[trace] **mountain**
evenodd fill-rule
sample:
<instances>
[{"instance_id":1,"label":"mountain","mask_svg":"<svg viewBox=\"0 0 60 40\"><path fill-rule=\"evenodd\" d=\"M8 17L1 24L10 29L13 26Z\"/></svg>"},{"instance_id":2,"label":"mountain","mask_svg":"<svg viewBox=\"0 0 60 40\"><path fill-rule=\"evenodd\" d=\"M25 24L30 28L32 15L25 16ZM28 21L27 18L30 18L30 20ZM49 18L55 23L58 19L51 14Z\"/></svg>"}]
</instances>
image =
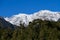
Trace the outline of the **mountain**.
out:
<instances>
[{"instance_id":1,"label":"mountain","mask_svg":"<svg viewBox=\"0 0 60 40\"><path fill-rule=\"evenodd\" d=\"M4 17L0 17L0 28L14 28L14 26L3 18Z\"/></svg>"},{"instance_id":2,"label":"mountain","mask_svg":"<svg viewBox=\"0 0 60 40\"><path fill-rule=\"evenodd\" d=\"M20 26L19 25L21 24L19 23L24 23L26 25L30 24L28 23L31 22L36 19L39 19L52 21L58 21L59 18L60 20L60 12L54 12L47 10L42 10L40 11L35 13L29 14L19 13L21 14L13 15L12 17L8 17L4 18L5 20L13 24L14 25Z\"/></svg>"},{"instance_id":3,"label":"mountain","mask_svg":"<svg viewBox=\"0 0 60 40\"><path fill-rule=\"evenodd\" d=\"M42 11L37 12L33 14L27 15L29 14L21 14L15 15L11 17L8 18L7 16L6 18L0 17L0 39L3 40L60 40L60 12L54 12L46 10L42 10ZM10 28L15 28L11 30ZM22 23L21 25L20 23L21 23ZM19 23L20 25L19 27ZM13 24L13 25L12 26L12 24ZM14 25L15 25L15 26L14 27ZM16 27L16 25L17 25L17 26ZM27 25L27 26L26 27L26 25Z\"/></svg>"}]
</instances>

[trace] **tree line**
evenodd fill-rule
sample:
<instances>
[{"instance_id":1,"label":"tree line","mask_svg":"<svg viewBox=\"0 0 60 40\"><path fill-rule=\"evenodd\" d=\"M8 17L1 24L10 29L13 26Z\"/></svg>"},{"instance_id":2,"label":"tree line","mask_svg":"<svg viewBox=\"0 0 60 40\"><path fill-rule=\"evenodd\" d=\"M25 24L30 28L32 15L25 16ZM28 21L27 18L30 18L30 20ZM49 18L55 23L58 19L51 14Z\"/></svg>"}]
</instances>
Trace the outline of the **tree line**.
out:
<instances>
[{"instance_id":1,"label":"tree line","mask_svg":"<svg viewBox=\"0 0 60 40\"><path fill-rule=\"evenodd\" d=\"M2 28L2 24L0 22L0 40L60 40L60 21L54 22L56 21L51 21L43 20L45 21L38 19L35 20L31 22L30 21L28 26L24 26L24 24L20 24L20 26L18 26L14 29L8 28Z\"/></svg>"}]
</instances>

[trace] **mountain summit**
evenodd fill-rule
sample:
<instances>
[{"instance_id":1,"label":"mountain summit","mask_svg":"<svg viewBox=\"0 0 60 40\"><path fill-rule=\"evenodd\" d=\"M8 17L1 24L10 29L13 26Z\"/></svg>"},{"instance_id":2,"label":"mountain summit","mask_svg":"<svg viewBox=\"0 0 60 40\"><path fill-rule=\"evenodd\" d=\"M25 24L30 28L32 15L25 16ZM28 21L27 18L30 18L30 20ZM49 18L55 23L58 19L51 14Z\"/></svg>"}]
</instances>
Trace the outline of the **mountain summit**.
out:
<instances>
[{"instance_id":1,"label":"mountain summit","mask_svg":"<svg viewBox=\"0 0 60 40\"><path fill-rule=\"evenodd\" d=\"M22 13L15 15L14 15L11 17L6 17L5 20L15 25L19 26L21 22L22 23L23 23L27 25L28 25L30 21L31 23L34 19L38 19L47 20L54 21L58 21L59 18L60 20L60 12L54 12L47 10L41 10L41 11L31 14L26 14Z\"/></svg>"}]
</instances>

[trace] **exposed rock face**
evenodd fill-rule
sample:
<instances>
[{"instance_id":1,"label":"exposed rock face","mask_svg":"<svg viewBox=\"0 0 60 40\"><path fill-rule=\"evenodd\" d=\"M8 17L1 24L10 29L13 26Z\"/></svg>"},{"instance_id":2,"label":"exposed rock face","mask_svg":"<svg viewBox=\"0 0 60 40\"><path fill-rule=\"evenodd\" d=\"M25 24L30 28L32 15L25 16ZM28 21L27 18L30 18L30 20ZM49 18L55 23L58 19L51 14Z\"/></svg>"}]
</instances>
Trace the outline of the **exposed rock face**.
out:
<instances>
[{"instance_id":1,"label":"exposed rock face","mask_svg":"<svg viewBox=\"0 0 60 40\"><path fill-rule=\"evenodd\" d=\"M14 26L10 23L6 21L3 17L0 17L0 27L5 28L9 28L7 27L11 28L14 28Z\"/></svg>"}]
</instances>

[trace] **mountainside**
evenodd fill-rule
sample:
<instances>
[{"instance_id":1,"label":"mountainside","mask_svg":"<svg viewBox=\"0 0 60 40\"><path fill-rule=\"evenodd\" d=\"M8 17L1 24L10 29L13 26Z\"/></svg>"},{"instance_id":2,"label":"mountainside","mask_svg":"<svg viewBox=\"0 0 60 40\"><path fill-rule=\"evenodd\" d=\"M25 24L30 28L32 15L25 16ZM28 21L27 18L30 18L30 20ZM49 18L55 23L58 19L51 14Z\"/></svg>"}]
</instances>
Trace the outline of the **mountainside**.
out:
<instances>
[{"instance_id":1,"label":"mountainside","mask_svg":"<svg viewBox=\"0 0 60 40\"><path fill-rule=\"evenodd\" d=\"M41 10L41 11L31 14L30 15L21 13L17 15L13 15L12 17L6 17L5 20L15 25L19 26L21 24L19 23L24 23L26 25L30 24L28 23L31 22L36 19L39 19L52 21L58 21L59 18L60 20L60 12L54 12L47 10Z\"/></svg>"},{"instance_id":2,"label":"mountainside","mask_svg":"<svg viewBox=\"0 0 60 40\"><path fill-rule=\"evenodd\" d=\"M40 11L33 14L27 15L27 14L18 14L18 15L15 15L9 18L2 18L2 17L0 17L0 40L60 40L60 13L59 12L51 12L51 11L47 11L48 10ZM23 24L20 24L20 23L23 23ZM14 29L11 29L11 28L14 28ZM15 25L15 28L14 25ZM9 22L11 22L9 23ZM13 23L11 24L11 23ZM18 25L16 26L16 25ZM12 24L13 24L13 25ZM27 26L26 26L27 25Z\"/></svg>"},{"instance_id":3,"label":"mountainside","mask_svg":"<svg viewBox=\"0 0 60 40\"><path fill-rule=\"evenodd\" d=\"M44 21L39 19L35 19L37 20L33 20L32 22L29 22L29 24L26 28L23 24L20 24L20 26L15 26L17 27L13 30L9 29L10 28L4 29L1 28L0 31L0 40L60 40L60 21L54 22L56 21L52 21L44 20Z\"/></svg>"},{"instance_id":4,"label":"mountainside","mask_svg":"<svg viewBox=\"0 0 60 40\"><path fill-rule=\"evenodd\" d=\"M14 26L10 23L6 21L3 17L0 17L0 28L9 28L7 27L13 28Z\"/></svg>"}]
</instances>

